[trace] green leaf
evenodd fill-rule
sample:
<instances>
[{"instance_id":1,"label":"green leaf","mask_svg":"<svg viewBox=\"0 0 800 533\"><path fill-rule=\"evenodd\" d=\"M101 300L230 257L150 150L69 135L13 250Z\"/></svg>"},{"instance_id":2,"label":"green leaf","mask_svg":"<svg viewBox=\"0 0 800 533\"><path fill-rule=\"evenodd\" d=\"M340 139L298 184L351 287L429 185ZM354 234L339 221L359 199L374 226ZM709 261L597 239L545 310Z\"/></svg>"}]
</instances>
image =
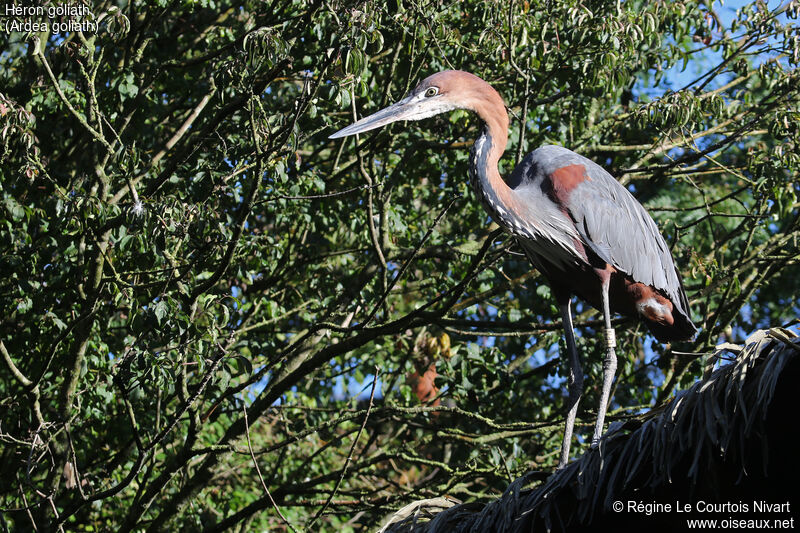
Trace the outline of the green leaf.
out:
<instances>
[{"instance_id":1,"label":"green leaf","mask_svg":"<svg viewBox=\"0 0 800 533\"><path fill-rule=\"evenodd\" d=\"M159 325L161 325L165 318L169 312L169 307L165 300L159 300L153 307L153 312Z\"/></svg>"},{"instance_id":2,"label":"green leaf","mask_svg":"<svg viewBox=\"0 0 800 533\"><path fill-rule=\"evenodd\" d=\"M482 247L482 243L472 240L466 241L459 245L453 248L460 253L467 255L476 255Z\"/></svg>"}]
</instances>

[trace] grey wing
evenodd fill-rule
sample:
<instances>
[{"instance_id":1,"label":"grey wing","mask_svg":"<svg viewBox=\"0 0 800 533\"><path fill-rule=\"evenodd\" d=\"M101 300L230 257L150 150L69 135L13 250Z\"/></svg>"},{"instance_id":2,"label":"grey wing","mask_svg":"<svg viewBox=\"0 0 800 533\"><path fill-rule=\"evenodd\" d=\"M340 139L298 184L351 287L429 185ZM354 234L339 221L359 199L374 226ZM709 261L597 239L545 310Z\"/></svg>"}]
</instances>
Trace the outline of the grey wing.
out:
<instances>
[{"instance_id":1,"label":"grey wing","mask_svg":"<svg viewBox=\"0 0 800 533\"><path fill-rule=\"evenodd\" d=\"M609 174L596 164L586 160L586 179L573 189L569 197L567 208L583 240L599 257L619 270L627 274L634 280L651 286L664 292L685 314L688 306L678 273L674 265L669 249L656 224L637 200Z\"/></svg>"}]
</instances>

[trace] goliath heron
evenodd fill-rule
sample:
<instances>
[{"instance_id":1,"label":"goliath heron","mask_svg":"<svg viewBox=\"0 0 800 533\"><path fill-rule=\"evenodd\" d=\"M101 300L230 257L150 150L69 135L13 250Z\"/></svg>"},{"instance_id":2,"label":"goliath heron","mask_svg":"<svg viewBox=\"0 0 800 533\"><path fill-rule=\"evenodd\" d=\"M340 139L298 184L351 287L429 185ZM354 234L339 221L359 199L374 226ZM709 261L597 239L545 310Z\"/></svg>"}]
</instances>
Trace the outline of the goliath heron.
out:
<instances>
[{"instance_id":1,"label":"goliath heron","mask_svg":"<svg viewBox=\"0 0 800 533\"><path fill-rule=\"evenodd\" d=\"M690 339L697 331L690 318L687 298L669 250L655 223L638 201L606 171L590 160L562 147L542 146L526 156L507 180L502 180L497 164L507 145L509 120L502 98L487 82L468 72L451 70L437 73L425 79L404 99L333 134L329 138L338 138L371 130L396 121L421 119L456 109L474 111L482 121L482 130L471 151L470 181L491 217L515 237L531 262L548 280L560 308L569 360L568 408L559 466L563 467L568 461L574 424L583 387L583 373L576 347L572 320L571 297L577 295L602 312L605 326L606 354L603 365L603 382L592 444L599 442L617 364L615 334L611 322L611 311L630 316L639 315L660 342Z\"/></svg>"}]
</instances>

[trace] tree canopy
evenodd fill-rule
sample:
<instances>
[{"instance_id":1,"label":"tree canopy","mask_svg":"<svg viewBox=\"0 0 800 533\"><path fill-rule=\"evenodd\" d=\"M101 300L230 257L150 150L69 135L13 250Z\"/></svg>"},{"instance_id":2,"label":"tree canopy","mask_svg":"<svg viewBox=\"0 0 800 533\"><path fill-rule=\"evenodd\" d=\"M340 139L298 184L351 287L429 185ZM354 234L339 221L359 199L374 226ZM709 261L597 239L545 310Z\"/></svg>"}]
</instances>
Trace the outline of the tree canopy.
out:
<instances>
[{"instance_id":1,"label":"tree canopy","mask_svg":"<svg viewBox=\"0 0 800 533\"><path fill-rule=\"evenodd\" d=\"M698 377L714 344L793 319L799 310L800 154L797 3L628 2L519 0L454 2L333 0L84 2L84 14L36 13L0 16L0 360L0 523L6 529L91 531L230 530L363 531L409 501L447 494L462 500L494 498L527 470L550 471L556 463L563 423L565 361L560 360L561 326L550 290L513 240L494 226L467 184L468 149L478 130L476 118L463 110L342 140L328 140L328 134L399 99L430 73L450 68L469 70L491 83L505 99L511 116L510 144L500 164L508 173L525 153L543 144L559 144L596 160L633 192L655 218L680 268L700 335L692 342L663 347L632 319L616 321L620 360L610 418L618 421L660 404ZM579 302L576 322L587 384L577 429L585 438L594 419L602 367L601 315ZM418 394L417 382L435 364L435 401ZM39 21L34 29L8 24Z\"/></svg>"}]
</instances>

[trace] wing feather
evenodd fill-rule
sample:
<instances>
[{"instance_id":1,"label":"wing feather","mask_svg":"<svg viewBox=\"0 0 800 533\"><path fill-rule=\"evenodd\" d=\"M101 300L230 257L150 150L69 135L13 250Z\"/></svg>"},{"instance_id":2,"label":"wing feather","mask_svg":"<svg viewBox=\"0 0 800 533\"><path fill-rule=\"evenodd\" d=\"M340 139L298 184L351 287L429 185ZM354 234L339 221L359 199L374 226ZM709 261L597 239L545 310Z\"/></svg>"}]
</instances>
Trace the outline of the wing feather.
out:
<instances>
[{"instance_id":1,"label":"wing feather","mask_svg":"<svg viewBox=\"0 0 800 533\"><path fill-rule=\"evenodd\" d=\"M664 292L685 314L688 307L678 274L669 249L656 224L640 203L628 191L603 169L589 160L584 160L587 178L572 190L566 207L583 240L599 257L635 280L651 286Z\"/></svg>"},{"instance_id":2,"label":"wing feather","mask_svg":"<svg viewBox=\"0 0 800 533\"><path fill-rule=\"evenodd\" d=\"M633 279L662 291L682 314L686 331L695 329L689 318L688 301L669 249L655 222L630 192L601 167L592 161L563 147L548 145L537 148L526 156L510 177L509 185L537 209L530 215L533 219L566 214L570 219L578 238L601 259ZM552 233L562 233L569 239L572 227L567 231L553 224ZM585 175L575 174L576 164L585 168Z\"/></svg>"}]
</instances>

